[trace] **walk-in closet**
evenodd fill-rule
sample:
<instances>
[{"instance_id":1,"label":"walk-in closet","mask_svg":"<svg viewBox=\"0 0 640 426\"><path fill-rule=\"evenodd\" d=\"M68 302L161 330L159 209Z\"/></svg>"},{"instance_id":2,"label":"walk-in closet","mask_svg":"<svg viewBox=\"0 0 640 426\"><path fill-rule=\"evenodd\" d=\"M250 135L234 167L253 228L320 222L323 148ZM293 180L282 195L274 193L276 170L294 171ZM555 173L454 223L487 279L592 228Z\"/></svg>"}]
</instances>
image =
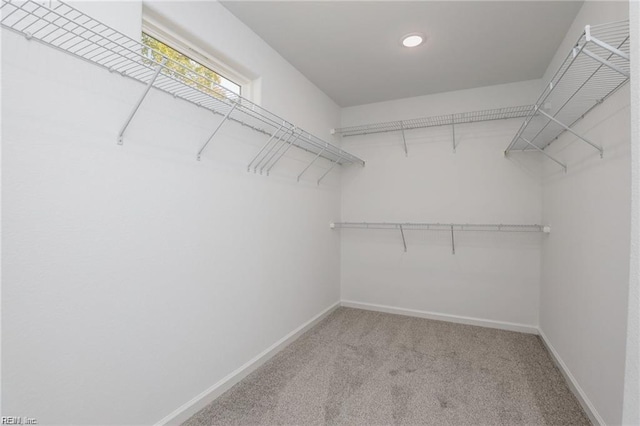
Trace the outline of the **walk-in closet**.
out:
<instances>
[{"instance_id":1,"label":"walk-in closet","mask_svg":"<svg viewBox=\"0 0 640 426\"><path fill-rule=\"evenodd\" d=\"M640 142L639 1L341 1L138 0L120 1L0 0L1 114L1 424L46 425L639 425Z\"/></svg>"}]
</instances>

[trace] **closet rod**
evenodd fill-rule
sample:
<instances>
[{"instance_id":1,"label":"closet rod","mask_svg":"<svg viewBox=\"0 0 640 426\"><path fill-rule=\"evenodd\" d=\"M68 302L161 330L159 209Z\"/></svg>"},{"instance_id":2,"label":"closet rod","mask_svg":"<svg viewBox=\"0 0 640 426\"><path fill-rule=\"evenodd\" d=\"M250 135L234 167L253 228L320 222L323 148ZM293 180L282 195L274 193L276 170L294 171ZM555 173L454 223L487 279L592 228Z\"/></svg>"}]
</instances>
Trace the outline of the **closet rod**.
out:
<instances>
[{"instance_id":1,"label":"closet rod","mask_svg":"<svg viewBox=\"0 0 640 426\"><path fill-rule=\"evenodd\" d=\"M346 228L359 229L399 230L405 253L407 250L407 244L405 232L409 230L416 231L447 231L450 235L452 254L456 255L455 238L455 232L463 232L467 231L478 232L512 232L535 233L550 233L550 227L536 224L495 224L441 223L414 223L380 222L335 222L330 224L330 229L342 229Z\"/></svg>"},{"instance_id":2,"label":"closet rod","mask_svg":"<svg viewBox=\"0 0 640 426\"><path fill-rule=\"evenodd\" d=\"M402 226L404 230L449 231L452 227L456 231L479 231L502 232L539 232L550 233L550 227L536 224L481 224L459 223L428 223L406 222L334 222L330 224L330 228L347 228L370 229L398 229Z\"/></svg>"}]
</instances>

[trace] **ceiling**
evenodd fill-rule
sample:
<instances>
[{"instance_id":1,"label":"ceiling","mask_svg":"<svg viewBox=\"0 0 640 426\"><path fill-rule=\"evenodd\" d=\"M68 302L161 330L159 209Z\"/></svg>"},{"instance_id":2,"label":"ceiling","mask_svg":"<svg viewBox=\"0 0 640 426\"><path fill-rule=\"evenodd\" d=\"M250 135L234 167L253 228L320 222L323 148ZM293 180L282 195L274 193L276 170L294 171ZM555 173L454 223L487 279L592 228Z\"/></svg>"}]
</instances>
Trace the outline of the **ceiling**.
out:
<instances>
[{"instance_id":1,"label":"ceiling","mask_svg":"<svg viewBox=\"0 0 640 426\"><path fill-rule=\"evenodd\" d=\"M223 1L224 6L259 35L288 61L342 107L448 91L541 78L581 6L581 1L353 1L263 1ZM427 37L426 43L414 49L403 48L400 43L401 36L413 32L423 32Z\"/></svg>"}]
</instances>

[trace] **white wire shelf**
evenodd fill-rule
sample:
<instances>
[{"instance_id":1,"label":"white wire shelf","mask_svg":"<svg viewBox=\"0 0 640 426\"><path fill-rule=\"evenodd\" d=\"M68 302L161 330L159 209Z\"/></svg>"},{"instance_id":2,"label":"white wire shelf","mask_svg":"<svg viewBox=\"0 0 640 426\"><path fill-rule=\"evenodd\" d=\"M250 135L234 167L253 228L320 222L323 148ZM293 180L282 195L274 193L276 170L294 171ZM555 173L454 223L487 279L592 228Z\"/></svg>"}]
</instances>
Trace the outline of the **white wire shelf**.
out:
<instances>
[{"instance_id":1,"label":"white wire shelf","mask_svg":"<svg viewBox=\"0 0 640 426\"><path fill-rule=\"evenodd\" d=\"M341 135L346 137L398 131L402 133L405 153L408 154L404 132L410 130L441 126L452 126L453 145L454 153L456 148L455 137L455 125L488 121L527 117L534 109L533 105L518 106L459 113L394 121L379 123L366 124L333 129L332 133Z\"/></svg>"},{"instance_id":2,"label":"white wire shelf","mask_svg":"<svg viewBox=\"0 0 640 426\"><path fill-rule=\"evenodd\" d=\"M397 230L400 232L405 252L407 251L407 245L404 231L444 231L450 233L451 240L452 254L455 254L455 232L473 231L474 232L499 232L550 233L550 227L536 224L473 224L439 223L424 223L366 222L336 222L330 224L330 228L335 229L348 228L357 229Z\"/></svg>"},{"instance_id":3,"label":"white wire shelf","mask_svg":"<svg viewBox=\"0 0 640 426\"><path fill-rule=\"evenodd\" d=\"M541 152L550 159L560 165L566 171L566 165L546 152L545 148L567 130L603 154L602 146L575 132L572 128L574 124L615 92L629 80L629 21L621 21L601 25L587 26L561 65L545 88L511 142L505 151L505 156L514 151L527 152Z\"/></svg>"},{"instance_id":4,"label":"white wire shelf","mask_svg":"<svg viewBox=\"0 0 640 426\"><path fill-rule=\"evenodd\" d=\"M148 92L152 87L211 111L223 118L197 154L198 159L225 121L229 120L268 136L268 141L248 166L249 170L267 174L292 146L315 154L313 161L298 177L298 181L311 164L321 157L333 163L331 169L336 165L351 164L365 165L363 160L311 134L265 109L234 93L212 80L102 23L63 2L56 1L47 6L34 1L0 0L1 26L23 35L28 39L37 41L86 61L146 84L145 90L118 134L118 143L123 144L124 133Z\"/></svg>"}]
</instances>

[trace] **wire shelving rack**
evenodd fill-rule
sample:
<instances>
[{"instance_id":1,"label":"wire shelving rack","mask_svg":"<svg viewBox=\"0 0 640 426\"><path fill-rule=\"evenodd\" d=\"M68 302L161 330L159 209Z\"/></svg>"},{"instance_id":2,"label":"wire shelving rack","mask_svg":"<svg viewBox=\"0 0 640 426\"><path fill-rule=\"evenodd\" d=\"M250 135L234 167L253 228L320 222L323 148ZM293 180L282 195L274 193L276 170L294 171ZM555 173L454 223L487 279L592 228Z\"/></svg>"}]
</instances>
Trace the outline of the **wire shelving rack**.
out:
<instances>
[{"instance_id":1,"label":"wire shelving rack","mask_svg":"<svg viewBox=\"0 0 640 426\"><path fill-rule=\"evenodd\" d=\"M450 233L452 254L455 254L455 233L468 231L481 232L521 232L550 233L550 227L536 224L471 224L449 223L407 223L385 222L336 222L330 224L330 228L335 229L348 228L359 229L395 230L400 232L402 239L404 250L407 253L407 247L405 231L444 231Z\"/></svg>"},{"instance_id":2,"label":"wire shelving rack","mask_svg":"<svg viewBox=\"0 0 640 426\"><path fill-rule=\"evenodd\" d=\"M440 126L451 126L452 130L452 136L453 152L456 148L455 131L455 125L488 121L527 117L534 110L534 105L523 105L521 106L505 107L501 108L434 116L425 117L387 122L366 124L333 129L332 133L346 137L398 131L402 133L403 143L405 154L408 154L407 144L404 131Z\"/></svg>"},{"instance_id":3,"label":"wire shelving rack","mask_svg":"<svg viewBox=\"0 0 640 426\"><path fill-rule=\"evenodd\" d=\"M118 134L118 143L123 144L125 132L146 96L152 87L208 110L223 118L208 139L204 141L197 155L199 161L207 146L226 121L234 122L268 136L267 141L248 166L248 170L268 174L289 149L294 146L314 154L313 161L299 174L298 179L320 157L332 162L331 167L318 181L337 165L352 164L365 165L363 160L315 136L254 103L240 96L192 69L171 59L74 8L63 2L55 1L48 6L32 0L0 0L1 26L31 39L111 71L144 83L146 87Z\"/></svg>"},{"instance_id":4,"label":"wire shelving rack","mask_svg":"<svg viewBox=\"0 0 640 426\"><path fill-rule=\"evenodd\" d=\"M505 155L514 152L540 152L566 170L566 164L546 152L545 148L566 131L571 133L603 154L603 147L573 130L572 126L594 108L614 93L629 80L630 63L629 58L629 20L604 24L591 26L587 25L578 40L541 94L530 112L505 151Z\"/></svg>"}]
</instances>

